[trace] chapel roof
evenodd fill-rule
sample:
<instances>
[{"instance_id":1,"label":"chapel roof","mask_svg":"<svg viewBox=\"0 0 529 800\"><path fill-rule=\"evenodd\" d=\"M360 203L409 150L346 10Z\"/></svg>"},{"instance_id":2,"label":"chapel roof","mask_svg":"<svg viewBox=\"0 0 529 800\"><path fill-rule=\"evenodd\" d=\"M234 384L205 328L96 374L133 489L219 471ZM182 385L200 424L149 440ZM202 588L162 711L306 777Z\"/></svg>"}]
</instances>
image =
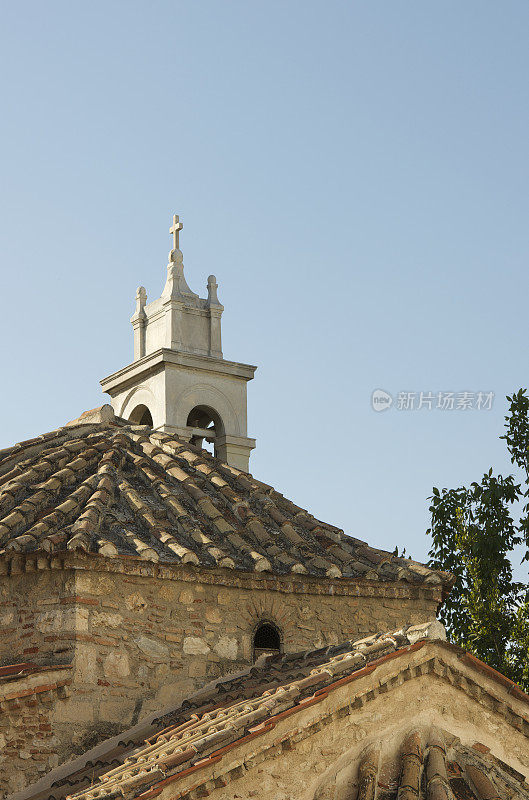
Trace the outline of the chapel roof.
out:
<instances>
[{"instance_id":1,"label":"chapel roof","mask_svg":"<svg viewBox=\"0 0 529 800\"><path fill-rule=\"evenodd\" d=\"M119 797L155 797L169 784L173 792L178 790L178 781L206 769L228 753L248 742L253 737L268 733L279 720L310 708L341 687L353 682L351 710L361 710L366 703L404 681L430 673L437 677L441 662L429 652L413 667L413 656L428 643L451 653L472 670L476 681L458 676L453 666L445 665L446 679L470 693L478 703L484 703L485 694L479 700L483 675L525 707L529 699L516 685L464 651L444 641L444 628L435 621L302 653L265 656L244 672L217 680L187 698L181 705L149 719L101 744L69 764L62 765L32 787L16 794L12 800L108 800ZM401 786L402 776L414 776L418 789L410 795L420 800L426 798L466 800L529 797L529 788L523 776L496 758L480 743L465 747L457 737L425 725L419 716L414 727L402 738L398 764L388 764L378 757L376 743L361 756L358 765L359 780L369 775L376 783L380 800L395 800L406 787ZM524 729L525 720L495 699L518 730ZM384 677L380 671L390 662L397 662L396 671ZM384 741L383 720L377 717L380 741ZM353 687L364 678L368 680L362 693ZM291 725L293 732L300 726L293 718ZM374 796L360 793L359 798Z\"/></svg>"},{"instance_id":2,"label":"chapel roof","mask_svg":"<svg viewBox=\"0 0 529 800\"><path fill-rule=\"evenodd\" d=\"M134 557L150 561L281 575L306 575L323 578L348 578L371 581L450 586L450 576L403 557L373 547L316 518L265 483L225 463L176 436L129 423L114 416L111 406L102 406L61 428L0 451L0 555L41 551L49 553L78 550L110 557Z\"/></svg>"}]
</instances>

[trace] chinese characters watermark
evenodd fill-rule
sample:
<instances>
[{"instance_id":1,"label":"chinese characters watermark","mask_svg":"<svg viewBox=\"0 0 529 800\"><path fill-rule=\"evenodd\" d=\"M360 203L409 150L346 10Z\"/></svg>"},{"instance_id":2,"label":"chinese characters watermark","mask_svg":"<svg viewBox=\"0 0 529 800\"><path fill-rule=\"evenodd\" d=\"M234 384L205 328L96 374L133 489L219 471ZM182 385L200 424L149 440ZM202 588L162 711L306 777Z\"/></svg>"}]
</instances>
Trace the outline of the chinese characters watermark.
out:
<instances>
[{"instance_id":1,"label":"chinese characters watermark","mask_svg":"<svg viewBox=\"0 0 529 800\"><path fill-rule=\"evenodd\" d=\"M491 410L494 399L494 392L488 391L439 391L435 392L429 391L398 391L395 397L387 391L381 389L377 389L372 392L371 401L372 409L378 412L387 410L393 406L399 411L410 411L433 410L450 411Z\"/></svg>"}]
</instances>

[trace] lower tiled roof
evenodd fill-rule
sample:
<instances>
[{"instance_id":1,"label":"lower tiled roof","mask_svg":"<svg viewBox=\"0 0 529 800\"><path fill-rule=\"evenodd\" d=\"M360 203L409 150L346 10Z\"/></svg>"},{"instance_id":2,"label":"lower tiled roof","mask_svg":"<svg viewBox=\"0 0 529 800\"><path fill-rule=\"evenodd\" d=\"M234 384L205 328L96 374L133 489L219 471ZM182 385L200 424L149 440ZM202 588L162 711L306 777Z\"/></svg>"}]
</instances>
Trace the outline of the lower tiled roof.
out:
<instances>
[{"instance_id":1,"label":"lower tiled roof","mask_svg":"<svg viewBox=\"0 0 529 800\"><path fill-rule=\"evenodd\" d=\"M59 767L29 790L18 793L13 800L61 800L71 793L96 781L96 785L81 796L106 797L110 786L128 778L146 753L147 784L160 778L163 761L169 774L175 774L218 747L242 737L246 729L283 709L293 707L323 688L382 659L408 650L428 638L444 636L444 630L439 622L425 624L342 644L294 654L263 656L250 668L212 683L187 698L177 707L150 719L97 746L83 756ZM175 763L180 753L187 755L180 765ZM115 776L109 785L107 775ZM114 765L118 772L108 771ZM213 731L216 738L208 738Z\"/></svg>"},{"instance_id":2,"label":"lower tiled roof","mask_svg":"<svg viewBox=\"0 0 529 800\"><path fill-rule=\"evenodd\" d=\"M25 676L44 669L49 669L49 667L44 668L34 664L26 662L15 664L0 666L0 683L7 681L16 679L22 676Z\"/></svg>"},{"instance_id":3,"label":"lower tiled roof","mask_svg":"<svg viewBox=\"0 0 529 800\"><path fill-rule=\"evenodd\" d=\"M58 670L72 669L71 664L44 665L39 665L28 662L22 662L22 663L0 666L0 686L18 679L39 673Z\"/></svg>"},{"instance_id":4,"label":"lower tiled roof","mask_svg":"<svg viewBox=\"0 0 529 800\"><path fill-rule=\"evenodd\" d=\"M172 775L182 772L211 754L240 739L257 726L264 724L267 719L309 702L317 691L347 676L369 670L372 663L399 653L444 630L439 623L434 622L368 638L295 656L276 657L278 676L277 683L273 678L274 656L267 660L268 673L265 691L257 693L253 684L244 677L226 681L191 698L176 712L155 721L165 723L167 727L147 740L144 747L137 749L119 766L103 774L95 785L71 796L78 800L106 800L125 793L130 797L142 794L150 787ZM200 714L188 714L195 707L200 707ZM187 718L182 722L182 710Z\"/></svg>"},{"instance_id":5,"label":"lower tiled roof","mask_svg":"<svg viewBox=\"0 0 529 800\"><path fill-rule=\"evenodd\" d=\"M366 689L365 698L386 690L374 671L391 659L404 659L404 673L411 673L405 656L419 650L429 641L435 640L479 675L483 674L515 699L529 705L529 699L515 684L460 649L443 641L445 629L436 621L302 653L263 657L249 669L210 684L189 697L176 708L142 722L132 729L99 745L69 764L62 765L33 787L14 796L12 800L58 800L70 796L77 800L110 800L115 797L157 796L160 787L177 780L188 772L202 768L216 755L239 745L255 732L265 732L273 727L273 721L308 708L333 689L373 673L373 689ZM522 776L489 758L488 766L480 767L475 760L484 755L486 748L464 755L464 748L457 750L462 759L455 760L452 744L449 755L444 741L416 738L413 731L403 744L402 757L408 756L413 762L411 748L420 762L422 776L426 757L435 759L435 748L440 748L448 782L455 798L463 800L479 800L480 796L472 793L477 774L467 768L469 764L484 772L483 784L496 781L498 769L506 771L503 781L520 788L519 798L529 798ZM420 792L412 797L433 800L452 800L447 787L437 787L434 793L426 794L435 783L431 775L421 779ZM394 800L400 787L395 780L386 786L377 767L378 800ZM525 724L529 732L529 720L518 719L507 708L506 715L520 731ZM472 687L467 679L463 679L472 697L479 698L479 682ZM366 701L360 694L355 701L360 709ZM417 675L425 674L425 665L417 665ZM424 663L433 667L435 660L429 655ZM504 800L517 797L510 789ZM456 679L454 673L450 673L450 684ZM371 794L359 795L367 800Z\"/></svg>"},{"instance_id":6,"label":"lower tiled roof","mask_svg":"<svg viewBox=\"0 0 529 800\"><path fill-rule=\"evenodd\" d=\"M24 794L28 798L60 798L100 775L96 785L74 796L88 800L113 797L127 783L127 795L138 782L138 795L149 786L169 775L177 774L216 750L242 738L248 729L285 710L299 706L318 691L344 677L370 669L370 665L420 645L427 638L444 636L444 630L438 622L432 622L308 652L264 657L250 669L207 686L187 699L177 708L153 719L147 725L115 738L106 746L98 746L78 768L56 779L53 791ZM108 771L108 765L118 760L120 765Z\"/></svg>"},{"instance_id":7,"label":"lower tiled roof","mask_svg":"<svg viewBox=\"0 0 529 800\"><path fill-rule=\"evenodd\" d=\"M308 575L324 578L352 578L357 580L450 586L450 576L389 552L376 549L332 526L318 520L271 487L217 459L177 437L118 419L107 405L99 415L96 411L62 428L0 451L0 555L8 559L18 552L44 551L48 553L79 550L111 557L124 556L210 568L272 573L276 575Z\"/></svg>"},{"instance_id":8,"label":"lower tiled roof","mask_svg":"<svg viewBox=\"0 0 529 800\"><path fill-rule=\"evenodd\" d=\"M67 692L67 688L71 683L70 673L73 668L71 664L58 664L42 666L29 663L19 663L0 667L0 714L5 713L12 714L16 712L24 713L26 708L18 701L23 701L32 696L42 699L48 699L54 695L65 697Z\"/></svg>"}]
</instances>

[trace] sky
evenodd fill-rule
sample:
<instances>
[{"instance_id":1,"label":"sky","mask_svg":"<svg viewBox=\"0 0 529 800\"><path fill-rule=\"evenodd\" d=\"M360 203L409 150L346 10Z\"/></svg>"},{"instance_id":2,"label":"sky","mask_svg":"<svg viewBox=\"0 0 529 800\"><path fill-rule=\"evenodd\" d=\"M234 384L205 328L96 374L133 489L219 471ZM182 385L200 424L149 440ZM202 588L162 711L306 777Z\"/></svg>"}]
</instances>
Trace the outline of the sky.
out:
<instances>
[{"instance_id":1,"label":"sky","mask_svg":"<svg viewBox=\"0 0 529 800\"><path fill-rule=\"evenodd\" d=\"M491 466L505 475L511 467L500 437L507 406L504 395L528 385L529 199L529 4L524 0L326 2L271 0L176 1L4 2L0 32L2 91L0 225L2 308L0 319L2 447L52 429L107 400L98 381L133 360L131 317L137 285L145 285L150 301L160 295L164 282L173 212L185 223L180 238L188 284L204 297L207 275L215 273L223 306L224 357L259 366L248 389L249 435L257 439L250 470L316 516L375 546L427 558L428 499L433 486L456 486L478 479ZM373 411L373 390L391 394L391 407Z\"/></svg>"}]
</instances>

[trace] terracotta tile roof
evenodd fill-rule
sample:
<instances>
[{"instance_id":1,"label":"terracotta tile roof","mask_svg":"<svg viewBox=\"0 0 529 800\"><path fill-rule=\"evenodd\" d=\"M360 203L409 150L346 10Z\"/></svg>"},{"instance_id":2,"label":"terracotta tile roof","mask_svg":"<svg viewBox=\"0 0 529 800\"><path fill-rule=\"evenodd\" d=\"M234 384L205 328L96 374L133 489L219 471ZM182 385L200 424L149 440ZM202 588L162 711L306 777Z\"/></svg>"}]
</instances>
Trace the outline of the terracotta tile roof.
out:
<instances>
[{"instance_id":1,"label":"terracotta tile roof","mask_svg":"<svg viewBox=\"0 0 529 800\"><path fill-rule=\"evenodd\" d=\"M320 691L342 679L353 675L357 678L372 671L379 662L420 647L426 639L444 636L444 628L436 621L303 653L263 657L249 669L210 684L186 699L180 706L141 724L98 746L84 756L60 767L50 775L53 785L40 788L39 783L19 796L36 800L58 799L97 780L94 786L74 796L85 799L110 797L115 789L120 796L122 786L135 776L141 763L141 794L150 785L169 775L176 775L211 753L239 740L252 728L281 712L300 710Z\"/></svg>"},{"instance_id":2,"label":"terracotta tile roof","mask_svg":"<svg viewBox=\"0 0 529 800\"><path fill-rule=\"evenodd\" d=\"M29 798L70 797L76 800L108 800L119 797L148 799L157 796L163 787L213 763L225 753L254 737L272 730L278 720L316 704L332 689L370 674L381 664L421 648L428 639L438 639L445 633L439 623L433 622L301 654L267 657L241 675L218 681L189 698L178 708L153 720L141 730L137 728L94 750L91 757L75 772L58 777L51 791L24 795ZM379 800L391 800L408 796L404 790L412 789L409 797L440 800L512 797L529 798L529 788L520 775L488 755L488 748L476 744L472 751L451 741L449 751L441 733L424 736L416 729L403 740L397 767L383 764L377 747L371 747L360 759L358 771L359 800L372 798L376 786ZM502 782L510 788L506 794L492 794ZM138 739L141 732L145 737L142 745ZM519 792L513 796L513 786Z\"/></svg>"},{"instance_id":3,"label":"terracotta tile roof","mask_svg":"<svg viewBox=\"0 0 529 800\"><path fill-rule=\"evenodd\" d=\"M391 660L398 659L404 663L395 674L412 677L407 656L417 652L430 640L456 656L458 661L470 667L478 677L485 676L504 688L515 699L529 705L529 698L510 681L458 648L442 640L445 629L436 621L337 645L301 653L263 657L250 668L238 674L219 679L189 697L177 707L143 721L131 729L99 745L73 761L59 767L32 787L15 795L11 800L61 800L69 795L78 800L109 800L114 797L134 798L142 794L144 800L159 793L160 787L178 780L190 772L202 770L224 753L273 728L277 721L319 703L330 692L350 682L369 677L367 688L355 695L354 708L360 708L378 693L388 691L377 670ZM493 759L485 746L475 743L470 760L467 754L459 764L446 762L454 798L477 799L466 783L466 765L471 762L489 776L500 768L509 773L515 785L528 791L522 776ZM397 797L398 781L386 786L378 775L379 800ZM429 668L438 676L436 659L429 653L416 668L416 676L424 676ZM474 699L479 697L479 686L462 677L462 683ZM504 703L507 717L520 730L529 723L516 718ZM442 793L441 788L426 796L439 800L452 797ZM448 682L457 684L456 672L447 665ZM487 754L489 766L482 769L476 759ZM430 739L423 744L432 750L435 745ZM501 798L518 796L510 791Z\"/></svg>"},{"instance_id":4,"label":"terracotta tile roof","mask_svg":"<svg viewBox=\"0 0 529 800\"><path fill-rule=\"evenodd\" d=\"M172 435L154 431L146 426L133 426L113 416L107 405L101 410L93 410L67 426L0 451L0 555L14 552L81 550L106 556L132 556L147 560L286 575L305 574L322 577L450 585L450 577L415 562L372 547L317 519L272 488Z\"/></svg>"}]
</instances>

